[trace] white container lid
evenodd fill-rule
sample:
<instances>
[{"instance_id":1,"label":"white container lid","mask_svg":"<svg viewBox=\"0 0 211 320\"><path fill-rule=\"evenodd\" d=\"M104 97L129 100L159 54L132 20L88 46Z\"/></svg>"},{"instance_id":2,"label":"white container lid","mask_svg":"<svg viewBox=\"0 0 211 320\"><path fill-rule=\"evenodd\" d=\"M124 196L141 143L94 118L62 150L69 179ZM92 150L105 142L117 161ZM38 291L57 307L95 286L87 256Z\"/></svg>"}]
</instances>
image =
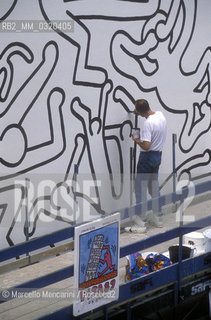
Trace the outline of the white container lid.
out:
<instances>
[{"instance_id":1,"label":"white container lid","mask_svg":"<svg viewBox=\"0 0 211 320\"><path fill-rule=\"evenodd\" d=\"M211 239L211 229L206 229L203 233L205 237Z\"/></svg>"},{"instance_id":2,"label":"white container lid","mask_svg":"<svg viewBox=\"0 0 211 320\"><path fill-rule=\"evenodd\" d=\"M202 232L192 232L190 233L189 233L183 236L190 238L195 239L204 239L204 236ZM211 232L211 229L210 230Z\"/></svg>"}]
</instances>

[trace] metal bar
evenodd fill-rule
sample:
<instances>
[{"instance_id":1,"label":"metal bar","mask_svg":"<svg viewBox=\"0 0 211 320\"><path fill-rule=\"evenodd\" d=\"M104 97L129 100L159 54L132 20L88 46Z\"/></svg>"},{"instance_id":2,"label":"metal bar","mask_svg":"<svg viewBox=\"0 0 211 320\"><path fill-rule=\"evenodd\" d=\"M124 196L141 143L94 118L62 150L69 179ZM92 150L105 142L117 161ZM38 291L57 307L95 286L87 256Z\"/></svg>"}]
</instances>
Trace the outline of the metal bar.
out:
<instances>
[{"instance_id":1,"label":"metal bar","mask_svg":"<svg viewBox=\"0 0 211 320\"><path fill-rule=\"evenodd\" d=\"M24 254L28 251L30 251L31 252L49 245L53 243L56 243L73 237L74 233L74 227L69 227L49 234L38 238L32 239L27 242L22 243L2 250L0 252L0 262L4 261L17 256L20 255Z\"/></svg>"},{"instance_id":2,"label":"metal bar","mask_svg":"<svg viewBox=\"0 0 211 320\"><path fill-rule=\"evenodd\" d=\"M207 181L203 183L196 184L195 187L195 195L201 194L206 192L211 191L211 180L209 181Z\"/></svg>"},{"instance_id":3,"label":"metal bar","mask_svg":"<svg viewBox=\"0 0 211 320\"><path fill-rule=\"evenodd\" d=\"M176 150L177 136L176 134L172 134L172 160L173 182L173 192L176 192L176 174L177 176L176 171Z\"/></svg>"},{"instance_id":4,"label":"metal bar","mask_svg":"<svg viewBox=\"0 0 211 320\"><path fill-rule=\"evenodd\" d=\"M131 320L131 304L129 301L126 306L127 306L126 314L127 314L126 318L127 320Z\"/></svg>"},{"instance_id":5,"label":"metal bar","mask_svg":"<svg viewBox=\"0 0 211 320\"><path fill-rule=\"evenodd\" d=\"M183 197L181 197L180 208L180 213L179 230L179 247L178 264L178 290L180 293L181 287L181 281L182 275L181 277L182 271L182 254L183 250L182 246L183 238L182 230L183 226L184 206L184 201Z\"/></svg>"},{"instance_id":6,"label":"metal bar","mask_svg":"<svg viewBox=\"0 0 211 320\"><path fill-rule=\"evenodd\" d=\"M204 218L188 223L184 225L183 226L182 231L181 229L182 235L183 235L188 233L194 231L204 228L210 225L211 225L211 215L209 216Z\"/></svg>"},{"instance_id":7,"label":"metal bar","mask_svg":"<svg viewBox=\"0 0 211 320\"><path fill-rule=\"evenodd\" d=\"M133 182L134 178L133 167L133 149L134 148L130 147L130 206L132 205L133 201Z\"/></svg>"},{"instance_id":8,"label":"metal bar","mask_svg":"<svg viewBox=\"0 0 211 320\"><path fill-rule=\"evenodd\" d=\"M25 224L24 229L25 231L26 241L29 241L29 229L30 225L29 220L28 203L28 191L30 183L30 180L29 179L25 179ZM27 250L26 255L28 258L28 263L31 264L31 259L29 251L28 252Z\"/></svg>"},{"instance_id":9,"label":"metal bar","mask_svg":"<svg viewBox=\"0 0 211 320\"><path fill-rule=\"evenodd\" d=\"M176 307L178 303L179 292L178 291L178 281L176 281L174 285L174 307Z\"/></svg>"},{"instance_id":10,"label":"metal bar","mask_svg":"<svg viewBox=\"0 0 211 320\"><path fill-rule=\"evenodd\" d=\"M134 141L134 146L133 161L133 172L135 175L136 169L136 157L137 145ZM135 128L137 127L138 121L138 117L136 113L135 115Z\"/></svg>"},{"instance_id":11,"label":"metal bar","mask_svg":"<svg viewBox=\"0 0 211 320\"><path fill-rule=\"evenodd\" d=\"M78 170L78 166L76 163L74 166L74 170L73 185L73 193L74 201L73 214L73 218L75 224L76 222L76 218L77 202L76 192L77 184L77 180Z\"/></svg>"},{"instance_id":12,"label":"metal bar","mask_svg":"<svg viewBox=\"0 0 211 320\"><path fill-rule=\"evenodd\" d=\"M51 244L65 240L74 237L74 227L71 226L62 230L34 239L32 239L27 242L13 246L14 247L7 248L0 251L0 262L1 262L25 253L28 249L31 252ZM143 239L139 241L129 245L120 248L120 257L123 257L133 252L143 249L145 249L151 246L167 241L176 237L178 237L178 228L174 228L163 233L146 238L148 239ZM187 224L186 223L181 232L182 232L182 236L183 235L192 231L195 231L205 227L211 224L211 216L209 216Z\"/></svg>"},{"instance_id":13,"label":"metal bar","mask_svg":"<svg viewBox=\"0 0 211 320\"><path fill-rule=\"evenodd\" d=\"M0 251L0 262L4 261L11 258L24 254L28 251L32 252L33 251L42 248L51 244L66 240L74 236L74 226L69 227L38 238L32 239L27 242L20 244L4 249ZM210 217L206 217L197 221L192 222L184 226L182 232L183 235L190 232L191 227L194 231L207 226L206 222L210 224ZM206 182L202 183L195 186L195 195L197 195L211 190L211 180ZM160 196L160 204L169 204L174 200L178 201L181 196L175 193L172 193L167 196ZM134 207L133 207L120 210L121 216L124 215L124 217L129 216L131 210L134 210ZM183 190L183 196L184 198L188 196L188 192L189 188L185 187ZM148 201L148 207L151 207L153 201L157 201L157 198ZM176 228L169 231L178 234L177 228ZM142 203L136 204L140 209L141 213ZM172 239L169 234L164 233L168 237L170 237L166 239ZM162 233L158 238L162 239ZM147 244L149 238L145 240ZM143 246L141 247L145 248L148 246ZM131 252L127 252L126 255ZM160 242L156 242L156 244Z\"/></svg>"},{"instance_id":14,"label":"metal bar","mask_svg":"<svg viewBox=\"0 0 211 320\"><path fill-rule=\"evenodd\" d=\"M108 309L109 308L105 307L104 312L104 320L108 320Z\"/></svg>"}]
</instances>

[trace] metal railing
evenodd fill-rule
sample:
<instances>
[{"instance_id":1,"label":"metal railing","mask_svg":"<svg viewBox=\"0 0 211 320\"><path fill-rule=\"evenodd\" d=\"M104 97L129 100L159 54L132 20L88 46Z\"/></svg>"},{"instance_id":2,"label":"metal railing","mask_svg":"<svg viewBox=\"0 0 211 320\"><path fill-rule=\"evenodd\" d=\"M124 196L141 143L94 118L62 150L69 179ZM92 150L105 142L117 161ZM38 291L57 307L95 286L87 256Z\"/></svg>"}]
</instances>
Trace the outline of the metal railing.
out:
<instances>
[{"instance_id":1,"label":"metal railing","mask_svg":"<svg viewBox=\"0 0 211 320\"><path fill-rule=\"evenodd\" d=\"M159 271L159 276L156 271L153 275L153 285L149 284L147 275L145 278L146 284L141 292L142 293L166 284L174 282L175 290L175 303L178 304L178 298L181 287L181 281L184 277L209 267L211 262L210 253L206 253L194 258L182 262L182 247L179 251L179 262ZM175 238L179 238L179 243L181 248L183 234L184 235L211 225L211 215L202 219L188 223L183 224L183 220L180 221L179 226L172 229L149 237L120 248L120 259L129 254L148 248ZM54 243L69 239L74 237L74 226L66 228L38 238L33 239L28 241L0 251L0 262L40 249ZM12 290L15 288L29 288L31 291L34 288L42 288L49 285L63 280L73 276L74 272L74 266L72 265L49 274L21 284L8 290ZM140 295L140 290L137 289L141 278L128 283L126 283L120 286L120 290L119 299L111 304L104 307L105 313L105 319L107 318L106 314L109 307L113 304L117 304ZM179 191L147 201L148 210L151 210L154 201L158 201L161 206L177 202L178 201L182 204L188 196L190 189L189 187L184 187ZM206 192L211 191L211 180L194 186L194 191L196 196ZM143 203L140 203L135 206L120 211L122 219L130 217L130 211L137 207L142 210ZM63 316L68 314L69 319L72 314L72 307L67 307L57 311L54 318L58 315L58 320L63 313ZM42 319L52 319L52 314L39 318ZM183 205L180 205L181 211L183 211ZM182 217L184 212L180 212Z\"/></svg>"}]
</instances>

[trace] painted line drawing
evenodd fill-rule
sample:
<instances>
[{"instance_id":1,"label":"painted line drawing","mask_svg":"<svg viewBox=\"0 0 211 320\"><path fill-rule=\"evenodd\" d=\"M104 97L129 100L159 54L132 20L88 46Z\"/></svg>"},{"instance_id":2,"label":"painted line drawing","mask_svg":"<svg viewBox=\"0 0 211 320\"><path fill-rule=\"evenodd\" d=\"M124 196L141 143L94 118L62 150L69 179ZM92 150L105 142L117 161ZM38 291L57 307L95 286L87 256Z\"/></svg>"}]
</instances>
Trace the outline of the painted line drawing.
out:
<instances>
[{"instance_id":1,"label":"painted line drawing","mask_svg":"<svg viewBox=\"0 0 211 320\"><path fill-rule=\"evenodd\" d=\"M99 261L100 263L104 265L106 264L105 270L104 268L103 271L98 273L98 277L100 277L104 274L105 274L107 270L115 270L116 266L115 264L112 264L111 252L110 251L110 246L103 246L103 250L106 249L106 251L104 255L104 258Z\"/></svg>"},{"instance_id":2,"label":"painted line drawing","mask_svg":"<svg viewBox=\"0 0 211 320\"><path fill-rule=\"evenodd\" d=\"M98 265L101 260L100 259L102 252L103 247L103 243L104 235L96 235L93 242L91 251L89 256L89 260L86 273L85 280L86 281L88 281L96 277L97 269Z\"/></svg>"},{"instance_id":3,"label":"painted line drawing","mask_svg":"<svg viewBox=\"0 0 211 320\"><path fill-rule=\"evenodd\" d=\"M84 289L94 285L98 285L104 283L104 282L114 278L118 275L118 261L117 257L118 239L118 227L117 222L106 227L100 228L99 230L85 234L86 235L80 235L79 262L79 268L80 272L79 279L79 288Z\"/></svg>"},{"instance_id":4,"label":"painted line drawing","mask_svg":"<svg viewBox=\"0 0 211 320\"><path fill-rule=\"evenodd\" d=\"M144 92L148 92L155 91L161 105L171 113L184 115L184 123L179 136L179 146L182 153L189 153L194 150L196 145L205 138L210 130L211 126L210 91L210 46L209 41L206 36L200 46L201 51L197 51L198 56L190 60L190 55L197 37L200 34L199 25L204 16L199 14L201 3L196 0L190 2L177 0L179 1L172 1L168 11L163 11L164 1L159 1L159 6L155 15L145 21L141 34L141 40L137 41L131 37L129 33L119 30L113 36L111 43L111 57L112 63L117 72L131 80ZM201 165L203 168L205 161L208 167L208 174L210 174L210 150L206 150L202 155L195 155L184 162L190 164L182 173L186 172L193 181L201 178L194 175L195 169L199 167L199 163L195 164L195 160L201 158ZM167 77L160 77L166 68L166 64L169 64L170 70L169 74L174 75L171 89L171 95L167 94ZM189 93L189 101L184 102L183 95L178 93L183 91L184 87ZM180 164L176 169L179 171L183 164ZM137 76L135 70L139 68L139 75ZM172 96L177 98L172 102ZM211 4L206 2L209 9ZM205 154L209 157L205 160Z\"/></svg>"},{"instance_id":5,"label":"painted line drawing","mask_svg":"<svg viewBox=\"0 0 211 320\"><path fill-rule=\"evenodd\" d=\"M85 6L83 1L54 0L53 4L47 0L40 0L33 4L32 18L49 22L55 20L73 21L74 31L67 34L58 29L48 34L34 35L29 33L21 35L2 33L2 40L0 48L0 169L1 193L7 196L1 200L0 220L4 222L8 214L5 209L12 197L11 186L20 193L15 180L24 175L27 179L40 172L60 173L59 179L55 183L55 188L43 195L36 193L30 203L29 214L35 218L30 227L29 236L33 237L39 234L41 216L54 220L55 228L75 223L73 216L74 197L71 182L75 164L79 165L79 172L87 171L93 190L93 196L81 187L76 190L77 210L77 220L83 220L82 211L84 204L91 207L91 217L100 215L110 212L125 200L124 206L129 205L128 194L128 181L125 177L130 173L130 149L134 145L129 141L131 129L134 124L134 116L129 116L128 111L133 110L134 99L140 95L149 96L172 119L177 119L178 125L174 128L178 136L178 156L176 171L178 180L187 179L195 182L211 174L211 151L208 145L211 127L210 66L211 57L210 50L211 46L209 37L205 36L210 22L211 4L209 0L169 0L151 0L140 3L133 1L101 0L101 4L94 6L95 0L87 0ZM16 0L7 0L1 12L1 23L9 21L11 17L26 19L20 2ZM18 240L15 235L18 225L14 218L8 216L8 228L2 243L12 245ZM54 202L55 194L63 191L66 201ZM173 171L169 170L167 178L160 183L163 189L171 180ZM68 214L62 214L62 209L67 208L67 202L70 204ZM31 5L24 0L27 9ZM23 229L21 239L25 237Z\"/></svg>"}]
</instances>

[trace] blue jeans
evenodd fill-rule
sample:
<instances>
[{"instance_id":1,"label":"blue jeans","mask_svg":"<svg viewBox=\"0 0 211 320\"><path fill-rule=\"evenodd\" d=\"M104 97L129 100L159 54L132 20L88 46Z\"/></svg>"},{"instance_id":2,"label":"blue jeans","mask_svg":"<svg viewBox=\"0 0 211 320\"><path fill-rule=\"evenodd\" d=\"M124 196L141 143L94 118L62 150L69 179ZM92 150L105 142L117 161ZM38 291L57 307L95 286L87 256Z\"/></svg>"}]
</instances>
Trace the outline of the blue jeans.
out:
<instances>
[{"instance_id":1,"label":"blue jeans","mask_svg":"<svg viewBox=\"0 0 211 320\"><path fill-rule=\"evenodd\" d=\"M161 161L161 157L162 153L158 151L149 151L147 152L140 152L139 158L137 166L137 173L135 181L135 189L136 203L144 202L147 201L147 190L152 198L156 198L160 196L158 178L158 174L159 168ZM154 214L161 215L161 209L158 200L155 204L154 202L152 208ZM147 210L147 204L145 203L142 207L142 218L145 218L145 214ZM139 214L140 216L140 211Z\"/></svg>"}]
</instances>

